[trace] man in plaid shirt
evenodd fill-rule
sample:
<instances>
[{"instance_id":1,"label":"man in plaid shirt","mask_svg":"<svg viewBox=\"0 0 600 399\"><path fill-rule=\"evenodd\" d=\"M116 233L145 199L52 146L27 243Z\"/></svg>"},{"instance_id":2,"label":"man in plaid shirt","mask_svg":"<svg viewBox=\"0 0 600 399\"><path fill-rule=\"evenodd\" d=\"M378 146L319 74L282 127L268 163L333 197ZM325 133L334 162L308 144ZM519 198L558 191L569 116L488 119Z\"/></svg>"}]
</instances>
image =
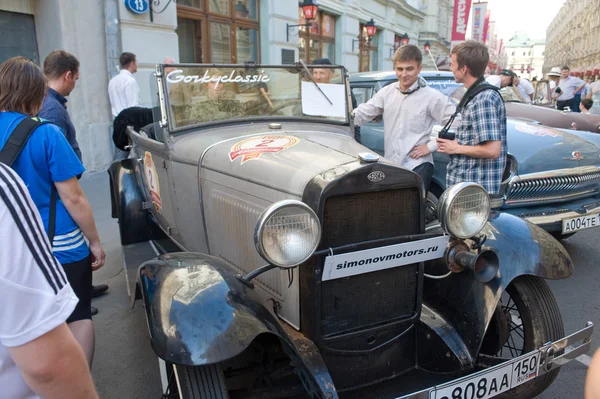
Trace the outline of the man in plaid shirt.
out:
<instances>
[{"instance_id":1,"label":"man in plaid shirt","mask_svg":"<svg viewBox=\"0 0 600 399\"><path fill-rule=\"evenodd\" d=\"M437 139L438 151L450 155L450 161L447 167L446 183L448 187L461 182L474 182L483 186L491 196L498 193L506 163L507 146L506 131L506 113L503 99L497 91L491 89L480 92L465 106L461 113L461 121L457 131L456 140ZM464 83L466 89L486 82L483 77L489 58L487 47L481 42L470 40L458 45L452 49L450 68L458 83Z\"/></svg>"}]
</instances>

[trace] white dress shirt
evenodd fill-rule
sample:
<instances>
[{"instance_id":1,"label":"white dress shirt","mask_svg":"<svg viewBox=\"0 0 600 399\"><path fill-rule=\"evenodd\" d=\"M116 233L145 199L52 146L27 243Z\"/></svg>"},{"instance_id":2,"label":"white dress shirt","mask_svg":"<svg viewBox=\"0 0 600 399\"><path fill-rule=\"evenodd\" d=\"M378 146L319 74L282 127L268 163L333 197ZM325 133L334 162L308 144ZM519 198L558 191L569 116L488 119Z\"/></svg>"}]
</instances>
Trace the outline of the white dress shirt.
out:
<instances>
[{"instance_id":1,"label":"white dress shirt","mask_svg":"<svg viewBox=\"0 0 600 399\"><path fill-rule=\"evenodd\" d=\"M531 96L535 91L533 85L527 80L523 78L521 78L517 87L525 99L527 103L531 103Z\"/></svg>"},{"instance_id":2,"label":"white dress shirt","mask_svg":"<svg viewBox=\"0 0 600 399\"><path fill-rule=\"evenodd\" d=\"M560 79L558 87L560 87L562 91L560 95L557 99L557 101L566 101L574 98L574 91L580 87L585 85L586 82L576 77L570 76L565 79Z\"/></svg>"},{"instance_id":3,"label":"white dress shirt","mask_svg":"<svg viewBox=\"0 0 600 399\"><path fill-rule=\"evenodd\" d=\"M384 129L384 156L394 164L411 170L426 162L433 164L433 158L431 154L414 160L408 155L415 146L425 144L431 152L437 151L437 142L430 137L433 126L437 123L443 125L448 121L456 109L447 96L430 87L421 87L410 94L402 94L399 82L390 84L379 91L366 103L360 105L354 112L354 121L356 125L360 126L383 113ZM418 81L409 88L408 93L418 87Z\"/></svg>"},{"instance_id":4,"label":"white dress shirt","mask_svg":"<svg viewBox=\"0 0 600 399\"><path fill-rule=\"evenodd\" d=\"M115 117L124 109L135 106L139 106L139 97L140 89L138 84L132 73L125 69L122 69L119 74L112 78L109 83L108 88L109 96L111 104L111 109L113 117Z\"/></svg>"}]
</instances>

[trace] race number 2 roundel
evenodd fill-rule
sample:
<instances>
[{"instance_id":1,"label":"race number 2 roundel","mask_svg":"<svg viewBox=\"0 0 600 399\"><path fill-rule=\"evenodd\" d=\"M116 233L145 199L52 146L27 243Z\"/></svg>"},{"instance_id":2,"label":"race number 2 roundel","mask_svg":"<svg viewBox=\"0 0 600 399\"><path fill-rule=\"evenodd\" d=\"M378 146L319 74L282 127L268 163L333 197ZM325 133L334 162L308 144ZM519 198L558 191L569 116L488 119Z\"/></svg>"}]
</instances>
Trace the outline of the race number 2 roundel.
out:
<instances>
[{"instance_id":1,"label":"race number 2 roundel","mask_svg":"<svg viewBox=\"0 0 600 399\"><path fill-rule=\"evenodd\" d=\"M229 156L231 162L235 161L237 158L241 158L241 165L250 160L256 160L266 153L278 153L298 143L300 141L296 137L284 135L268 135L266 136L253 137L239 142L233 145L230 151Z\"/></svg>"},{"instance_id":2,"label":"race number 2 roundel","mask_svg":"<svg viewBox=\"0 0 600 399\"><path fill-rule=\"evenodd\" d=\"M160 193L160 189L158 177L155 166L152 156L150 152L145 152L144 159L144 172L147 186L150 193L151 199L157 211L160 212L162 208L162 205Z\"/></svg>"}]
</instances>

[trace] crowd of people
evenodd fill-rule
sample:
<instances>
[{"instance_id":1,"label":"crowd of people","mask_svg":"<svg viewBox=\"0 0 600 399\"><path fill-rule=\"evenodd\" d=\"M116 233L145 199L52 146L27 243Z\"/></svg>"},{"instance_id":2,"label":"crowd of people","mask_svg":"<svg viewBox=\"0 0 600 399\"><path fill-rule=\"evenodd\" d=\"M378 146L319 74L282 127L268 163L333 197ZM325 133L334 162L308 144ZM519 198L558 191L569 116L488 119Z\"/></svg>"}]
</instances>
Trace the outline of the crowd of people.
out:
<instances>
[{"instance_id":1,"label":"crowd of people","mask_svg":"<svg viewBox=\"0 0 600 399\"><path fill-rule=\"evenodd\" d=\"M4 306L0 316L0 398L98 398L90 373L95 349L95 337L92 315L98 311L91 306L91 299L106 292L108 285L92 286L92 273L105 265L105 256L91 208L79 182L85 169L74 126L67 111L67 98L74 88L79 77L79 61L72 54L59 50L50 53L43 62L43 70L26 57L14 57L0 64L0 233L2 249L0 253L0 298ZM135 55L125 52L121 57L121 73L109 82L109 93L114 117L124 109L139 104L139 87L132 75L137 69Z\"/></svg>"}]
</instances>

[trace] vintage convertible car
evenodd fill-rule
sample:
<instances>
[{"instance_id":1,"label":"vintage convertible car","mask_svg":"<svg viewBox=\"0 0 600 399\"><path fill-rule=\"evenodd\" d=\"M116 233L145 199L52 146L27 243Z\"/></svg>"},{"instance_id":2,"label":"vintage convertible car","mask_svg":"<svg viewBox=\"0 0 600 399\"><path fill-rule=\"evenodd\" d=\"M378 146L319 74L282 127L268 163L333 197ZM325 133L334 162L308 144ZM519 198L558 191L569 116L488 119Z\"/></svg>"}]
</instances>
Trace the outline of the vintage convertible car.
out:
<instances>
[{"instance_id":1,"label":"vintage convertible car","mask_svg":"<svg viewBox=\"0 0 600 399\"><path fill-rule=\"evenodd\" d=\"M508 150L511 157L510 173L507 177L500 196L493 201L493 208L524 218L548 231L557 238L566 237L581 229L600 227L600 147L597 140L589 140L591 133L577 135L572 131L547 127L522 118L509 117L507 122ZM359 104L369 100L381 87L397 82L395 72L353 73L350 77L351 86ZM426 80L427 84L447 95L457 103L465 92L463 85L456 83L451 73L443 72L422 72L421 76ZM448 154L434 153L435 171L428 196L435 204L446 188L446 167L449 161ZM379 154L384 155L383 121L378 120L361 127L361 143ZM517 95L512 87L501 90L508 111L512 104L532 108L526 104L510 103ZM543 108L533 107L540 112Z\"/></svg>"},{"instance_id":2,"label":"vintage convertible car","mask_svg":"<svg viewBox=\"0 0 600 399\"><path fill-rule=\"evenodd\" d=\"M234 65L158 65L151 82L156 122L138 131L129 128L130 158L115 162L109 169L113 217L118 219L130 297L144 302L152 349L158 354L165 398L400 398L487 398L498 396L527 399L545 390L555 379L561 365L589 350L592 323L566 338L558 306L544 279L566 279L574 269L566 250L546 232L523 219L490 210L490 199L481 186L469 182L450 187L439 199L439 225L426 230L424 218L425 196L421 179L411 171L395 167L355 141L349 111L349 85L344 68L330 66L334 83L316 85L304 63L286 66Z\"/></svg>"}]
</instances>

